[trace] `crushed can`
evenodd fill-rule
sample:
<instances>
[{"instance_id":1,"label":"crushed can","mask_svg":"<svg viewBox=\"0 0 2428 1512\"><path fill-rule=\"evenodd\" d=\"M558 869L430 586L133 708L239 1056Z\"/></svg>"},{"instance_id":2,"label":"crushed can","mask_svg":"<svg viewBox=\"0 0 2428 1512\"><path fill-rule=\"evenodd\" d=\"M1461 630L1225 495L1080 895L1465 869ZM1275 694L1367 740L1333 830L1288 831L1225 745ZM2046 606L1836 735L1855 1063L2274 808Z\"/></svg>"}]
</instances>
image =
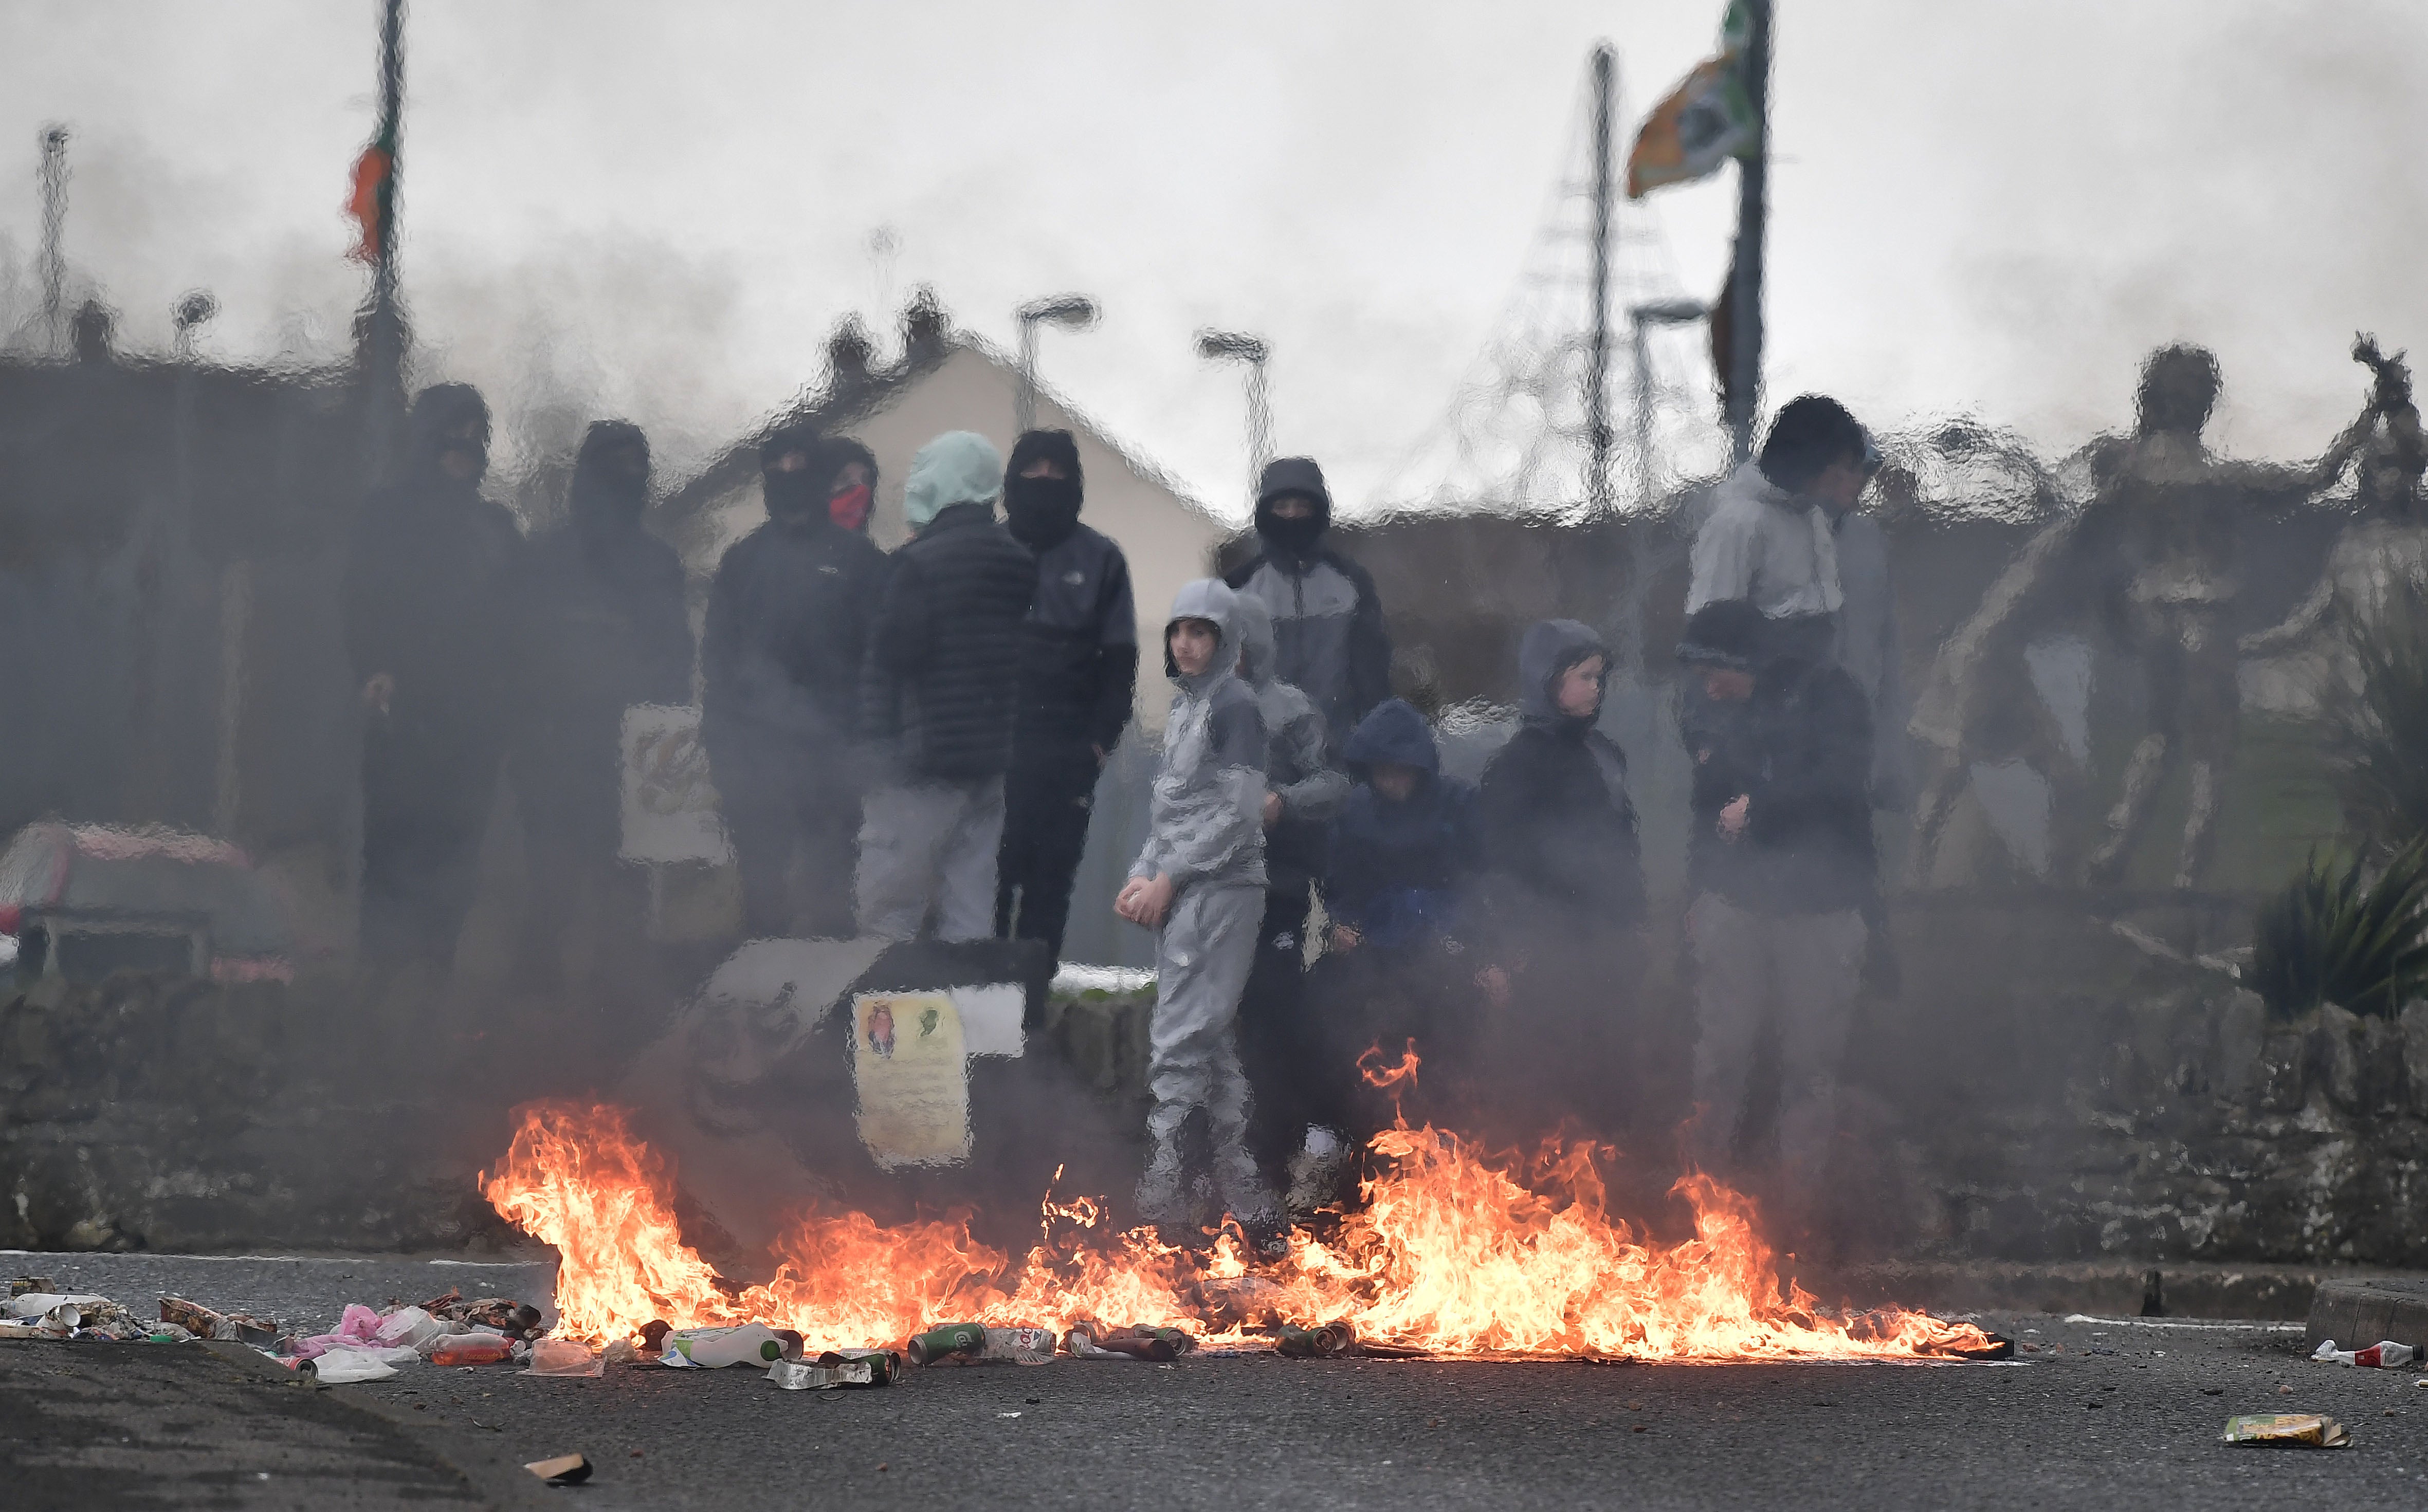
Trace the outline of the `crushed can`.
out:
<instances>
[{"instance_id":1,"label":"crushed can","mask_svg":"<svg viewBox=\"0 0 2428 1512\"><path fill-rule=\"evenodd\" d=\"M824 1351L818 1358L817 1364L831 1369L858 1366L866 1367L868 1378L865 1382L855 1381L848 1374L843 1378L843 1385L864 1384L877 1387L891 1385L901 1376L902 1358L893 1350L862 1348Z\"/></svg>"},{"instance_id":2,"label":"crushed can","mask_svg":"<svg viewBox=\"0 0 2428 1512\"><path fill-rule=\"evenodd\" d=\"M923 1366L937 1363L948 1358L976 1358L984 1352L987 1331L982 1325L970 1323L941 1325L915 1336L909 1341L907 1353L911 1364Z\"/></svg>"},{"instance_id":3,"label":"crushed can","mask_svg":"<svg viewBox=\"0 0 2428 1512\"><path fill-rule=\"evenodd\" d=\"M1355 1344L1353 1330L1343 1321L1312 1328L1283 1325L1276 1334L1276 1352L1289 1358L1336 1358L1349 1353Z\"/></svg>"}]
</instances>

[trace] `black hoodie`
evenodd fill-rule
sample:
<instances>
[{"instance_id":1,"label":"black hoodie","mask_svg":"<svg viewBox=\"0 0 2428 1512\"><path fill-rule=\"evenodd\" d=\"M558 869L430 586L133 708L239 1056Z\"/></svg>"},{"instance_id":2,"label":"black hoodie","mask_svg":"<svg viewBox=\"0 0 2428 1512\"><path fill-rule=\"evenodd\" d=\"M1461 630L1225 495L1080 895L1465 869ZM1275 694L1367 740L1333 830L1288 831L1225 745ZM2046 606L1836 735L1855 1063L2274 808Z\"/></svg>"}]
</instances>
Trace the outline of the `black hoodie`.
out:
<instances>
[{"instance_id":1,"label":"black hoodie","mask_svg":"<svg viewBox=\"0 0 2428 1512\"><path fill-rule=\"evenodd\" d=\"M1015 731L1015 765L1029 771L1067 768L1092 774L1096 750L1112 751L1132 715L1139 652L1136 612L1127 561L1116 543L1078 521L1084 481L1075 438L1066 431L1033 431L1016 440L1007 468L1004 493L1009 530L1036 554L1036 589L1024 625ZM1041 458L1057 462L1068 477L1062 480L1021 478L1021 470Z\"/></svg>"},{"instance_id":2,"label":"black hoodie","mask_svg":"<svg viewBox=\"0 0 2428 1512\"><path fill-rule=\"evenodd\" d=\"M1366 714L1389 695L1390 644L1376 587L1366 569L1321 544L1331 522L1332 503L1319 465L1309 458L1284 458L1266 466L1259 489L1255 526L1264 549L1225 577L1230 587L1262 600L1273 619L1277 650L1274 675L1304 691L1325 717L1328 737L1335 750ZM1303 520L1284 519L1272 512L1275 501L1293 494L1311 500L1314 512Z\"/></svg>"},{"instance_id":3,"label":"black hoodie","mask_svg":"<svg viewBox=\"0 0 2428 1512\"><path fill-rule=\"evenodd\" d=\"M1536 623L1524 634L1519 650L1523 723L1487 766L1481 784L1480 818L1497 919L1504 929L1529 933L1546 924L1575 932L1632 927L1647 911L1636 820L1626 787L1626 763L1618 748L1596 728L1596 716L1578 718L1559 711L1553 687L1569 667L1608 650L1590 629L1575 621Z\"/></svg>"}]
</instances>

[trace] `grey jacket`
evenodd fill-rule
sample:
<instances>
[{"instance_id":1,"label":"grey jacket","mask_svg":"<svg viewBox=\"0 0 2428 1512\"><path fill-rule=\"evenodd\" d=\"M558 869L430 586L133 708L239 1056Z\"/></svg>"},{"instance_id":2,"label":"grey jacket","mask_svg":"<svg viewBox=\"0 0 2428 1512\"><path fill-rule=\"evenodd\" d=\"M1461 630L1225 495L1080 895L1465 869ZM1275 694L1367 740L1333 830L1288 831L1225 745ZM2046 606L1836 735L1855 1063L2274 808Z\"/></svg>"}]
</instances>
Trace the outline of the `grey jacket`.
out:
<instances>
[{"instance_id":1,"label":"grey jacket","mask_svg":"<svg viewBox=\"0 0 2428 1512\"><path fill-rule=\"evenodd\" d=\"M1304 692L1275 675L1276 643L1271 611L1255 596L1241 593L1236 598L1240 629L1239 674L1254 692L1268 736L1267 790L1282 799L1282 818L1267 834L1269 886L1275 891L1303 892L1324 870L1326 827L1345 803L1352 786L1346 772L1329 764L1327 723Z\"/></svg>"},{"instance_id":2,"label":"grey jacket","mask_svg":"<svg viewBox=\"0 0 2428 1512\"><path fill-rule=\"evenodd\" d=\"M1711 507L1698 528L1690 553L1691 579L1685 609L1689 615L1713 602L1746 598L1771 619L1835 614L1844 601L1835 542L1825 512L1776 486L1749 460L1714 489Z\"/></svg>"},{"instance_id":3,"label":"grey jacket","mask_svg":"<svg viewBox=\"0 0 2428 1512\"><path fill-rule=\"evenodd\" d=\"M1235 674L1240 641L1236 594L1218 579L1200 579L1182 586L1166 625L1186 618L1206 619L1220 627L1221 639L1211 667L1196 676L1183 677L1166 661L1177 686L1164 734L1161 762L1153 783L1148 837L1129 874L1139 879L1166 874L1181 888L1203 885L1263 886L1267 881L1262 808L1268 755L1267 735L1255 694Z\"/></svg>"}]
</instances>

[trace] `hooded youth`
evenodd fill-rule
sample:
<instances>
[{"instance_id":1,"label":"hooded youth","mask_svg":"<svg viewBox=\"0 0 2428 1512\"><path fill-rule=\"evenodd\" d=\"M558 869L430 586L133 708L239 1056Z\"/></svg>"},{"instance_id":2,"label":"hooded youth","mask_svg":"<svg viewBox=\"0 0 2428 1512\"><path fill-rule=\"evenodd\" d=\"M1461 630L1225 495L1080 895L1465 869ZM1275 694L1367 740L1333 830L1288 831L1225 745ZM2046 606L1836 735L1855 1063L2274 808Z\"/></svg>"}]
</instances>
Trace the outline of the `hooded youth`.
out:
<instances>
[{"instance_id":1,"label":"hooded youth","mask_svg":"<svg viewBox=\"0 0 2428 1512\"><path fill-rule=\"evenodd\" d=\"M972 431L955 431L937 437L917 451L905 486L905 513L916 535L894 553L884 599L871 636L861 686L862 734L894 748L904 777L960 780L1000 776L1009 769L1024 620L1035 591L1035 558L993 518L993 503L1002 492L1003 462L993 445Z\"/></svg>"},{"instance_id":2,"label":"hooded youth","mask_svg":"<svg viewBox=\"0 0 2428 1512\"><path fill-rule=\"evenodd\" d=\"M1505 926L1522 929L1537 921L1586 927L1634 924L1646 908L1635 813L1628 792L1625 757L1596 726L1600 713L1571 716L1559 709L1555 686L1569 669L1594 656L1609 660L1608 650L1591 629L1574 621L1555 620L1530 626L1519 644L1522 725L1488 765L1481 784L1480 817L1486 859L1496 880L1496 907Z\"/></svg>"},{"instance_id":3,"label":"hooded youth","mask_svg":"<svg viewBox=\"0 0 2428 1512\"><path fill-rule=\"evenodd\" d=\"M677 552L642 528L650 481L648 443L640 428L618 419L591 424L577 455L568 496L568 519L533 541L515 597L522 621L524 754L554 753L604 775L612 773L614 747L625 707L638 703L682 704L690 701L693 644L684 599L684 574Z\"/></svg>"},{"instance_id":4,"label":"hooded youth","mask_svg":"<svg viewBox=\"0 0 2428 1512\"><path fill-rule=\"evenodd\" d=\"M1184 585L1175 597L1166 627L1187 618L1214 624L1221 639L1206 672L1184 677L1166 651L1166 673L1176 683L1159 768L1153 784L1148 837L1129 873L1138 879L1167 875L1181 889L1199 885L1264 887L1267 880L1261 811L1268 755L1267 735L1255 695L1234 672L1240 644L1236 594L1219 579L1199 579Z\"/></svg>"},{"instance_id":5,"label":"hooded youth","mask_svg":"<svg viewBox=\"0 0 2428 1512\"><path fill-rule=\"evenodd\" d=\"M1015 757L1024 769L1065 765L1093 774L1098 752L1111 752L1127 725L1135 698L1138 657L1136 610L1127 561L1115 542L1079 522L1084 481L1075 439L1068 431L1032 431L1016 441L1002 480L1009 531L1036 555L1036 587L1023 629ZM1038 460L1051 460L1066 478L1024 478L1021 472Z\"/></svg>"},{"instance_id":6,"label":"hooded youth","mask_svg":"<svg viewBox=\"0 0 2428 1512\"><path fill-rule=\"evenodd\" d=\"M1232 588L1261 600L1273 616L1276 645L1274 675L1303 691L1324 717L1329 737L1337 744L1366 712L1389 695L1390 647L1378 593L1367 570L1323 544L1332 517L1332 502L1319 465L1309 458L1284 458L1268 465L1260 481L1255 519L1261 552L1225 576ZM1293 495L1309 500L1312 512L1295 520L1276 513L1276 503Z\"/></svg>"},{"instance_id":7,"label":"hooded youth","mask_svg":"<svg viewBox=\"0 0 2428 1512\"><path fill-rule=\"evenodd\" d=\"M1342 754L1359 780L1331 828L1324 892L1327 913L1356 930L1365 942L1387 951L1452 934L1458 927L1462 892L1482 865L1481 840L1476 829L1475 789L1440 773L1436 742L1422 714L1403 700L1390 699L1378 706L1352 733ZM1387 799L1371 782L1372 768L1382 763L1412 768L1421 774L1416 789L1403 802Z\"/></svg>"},{"instance_id":8,"label":"hooded youth","mask_svg":"<svg viewBox=\"0 0 2428 1512\"><path fill-rule=\"evenodd\" d=\"M704 733L712 746L753 740L800 753L839 750L850 740L857 721L863 658L887 572L886 558L862 533L837 526L827 507L826 491L834 474L820 464L824 443L805 427L788 427L768 436L762 448L763 483L768 520L724 553L712 584L701 646ZM811 465L784 470L780 460L796 452Z\"/></svg>"}]
</instances>

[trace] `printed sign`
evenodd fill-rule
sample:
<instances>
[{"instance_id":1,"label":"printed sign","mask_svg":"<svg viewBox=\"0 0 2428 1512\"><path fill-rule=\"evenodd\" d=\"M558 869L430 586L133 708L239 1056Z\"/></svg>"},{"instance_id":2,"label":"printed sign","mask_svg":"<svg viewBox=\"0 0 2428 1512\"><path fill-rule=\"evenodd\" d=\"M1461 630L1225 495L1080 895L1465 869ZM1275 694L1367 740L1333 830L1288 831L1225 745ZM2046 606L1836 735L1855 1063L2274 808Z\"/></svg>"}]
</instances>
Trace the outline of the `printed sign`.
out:
<instances>
[{"instance_id":1,"label":"printed sign","mask_svg":"<svg viewBox=\"0 0 2428 1512\"><path fill-rule=\"evenodd\" d=\"M685 862L729 863L730 856L700 734L700 710L695 707L643 705L626 709L621 731L622 812L622 858L654 865Z\"/></svg>"},{"instance_id":2,"label":"printed sign","mask_svg":"<svg viewBox=\"0 0 2428 1512\"><path fill-rule=\"evenodd\" d=\"M858 1131L879 1167L960 1163L972 1150L966 1047L960 1014L951 992L860 994L853 1000L852 1065L858 1098Z\"/></svg>"}]
</instances>

